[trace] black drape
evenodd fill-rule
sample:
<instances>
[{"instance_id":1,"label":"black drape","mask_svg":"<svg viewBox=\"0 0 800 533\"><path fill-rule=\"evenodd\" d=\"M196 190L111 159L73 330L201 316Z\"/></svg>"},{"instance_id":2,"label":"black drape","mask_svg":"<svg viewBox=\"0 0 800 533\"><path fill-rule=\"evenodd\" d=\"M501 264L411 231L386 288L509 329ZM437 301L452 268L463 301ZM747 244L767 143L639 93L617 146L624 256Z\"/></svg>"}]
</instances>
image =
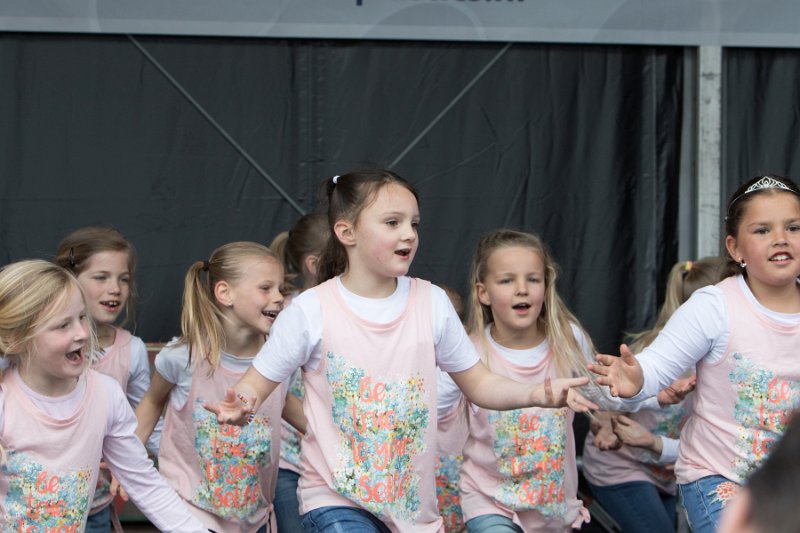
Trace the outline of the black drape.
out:
<instances>
[{"instance_id":1,"label":"black drape","mask_svg":"<svg viewBox=\"0 0 800 533\"><path fill-rule=\"evenodd\" d=\"M681 48L657 47L367 41L325 41L103 36L0 33L0 262L52 255L58 240L75 227L97 223L112 223L132 240L140 252L138 335L148 341L165 340L177 333L182 279L187 267L227 241L247 239L267 242L306 211L314 210L319 180L367 164L390 166L419 187L422 203L421 247L411 273L465 291L468 263L478 235L503 225L540 233L561 265L560 292L603 351L615 350L622 332L646 327L658 305L658 290L676 257L676 226L683 76Z\"/></svg>"}]
</instances>

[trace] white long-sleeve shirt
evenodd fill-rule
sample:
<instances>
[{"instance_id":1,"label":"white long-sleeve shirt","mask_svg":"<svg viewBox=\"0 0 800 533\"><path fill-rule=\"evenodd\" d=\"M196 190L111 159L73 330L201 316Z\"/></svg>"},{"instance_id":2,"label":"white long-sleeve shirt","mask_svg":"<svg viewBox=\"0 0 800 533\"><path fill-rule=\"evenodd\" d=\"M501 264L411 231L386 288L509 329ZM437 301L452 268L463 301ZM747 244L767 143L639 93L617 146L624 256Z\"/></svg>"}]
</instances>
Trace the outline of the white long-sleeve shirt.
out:
<instances>
[{"instance_id":1,"label":"white long-sleeve shirt","mask_svg":"<svg viewBox=\"0 0 800 533\"><path fill-rule=\"evenodd\" d=\"M707 286L696 291L672 316L656 339L636 357L643 368L644 382L642 389L637 395L625 401L627 403L636 402L656 394L682 375L684 371L694 366L701 360L711 363L721 360L727 351L730 334L730 328L726 302L722 290L716 286ZM792 325L800 323L800 314L779 313L768 309L758 302L743 277L738 275L737 280L745 296L759 313L781 323Z\"/></svg>"}]
</instances>

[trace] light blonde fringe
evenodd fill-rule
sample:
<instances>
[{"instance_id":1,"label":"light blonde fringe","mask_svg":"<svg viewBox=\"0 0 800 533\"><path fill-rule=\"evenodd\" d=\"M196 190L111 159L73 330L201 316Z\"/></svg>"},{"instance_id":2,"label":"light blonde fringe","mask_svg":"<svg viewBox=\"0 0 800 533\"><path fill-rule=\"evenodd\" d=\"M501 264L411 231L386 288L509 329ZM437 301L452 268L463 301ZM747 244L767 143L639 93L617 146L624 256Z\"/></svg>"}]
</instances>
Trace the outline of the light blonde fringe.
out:
<instances>
[{"instance_id":1,"label":"light blonde fringe","mask_svg":"<svg viewBox=\"0 0 800 533\"><path fill-rule=\"evenodd\" d=\"M223 313L214 296L214 286L223 281L234 284L242 277L241 265L248 258L270 258L280 263L278 256L267 247L258 243L246 241L227 243L213 251L208 262L198 261L190 266L185 276L181 317L181 326L182 334L178 342L189 347L189 365L192 365L193 356L199 352L200 356L209 365L209 376L218 368L221 357L221 351L225 345L223 322L228 319ZM206 262L209 269L205 273Z\"/></svg>"},{"instance_id":2,"label":"light blonde fringe","mask_svg":"<svg viewBox=\"0 0 800 533\"><path fill-rule=\"evenodd\" d=\"M0 269L0 355L6 358L13 367L25 363L24 357L30 350L31 344L43 325L49 321L65 307L69 288L76 288L85 299L81 285L73 275L65 269L53 263L42 260L27 260L10 264ZM89 336L85 350L86 354L93 354L97 342L93 324L87 316L89 327ZM6 454L4 446L0 442L0 461L5 464ZM89 368L91 356L86 358L86 369Z\"/></svg>"},{"instance_id":3,"label":"light blonde fringe","mask_svg":"<svg viewBox=\"0 0 800 533\"><path fill-rule=\"evenodd\" d=\"M629 334L629 347L634 354L641 352L645 348L654 341L672 315L697 289L717 283L725 277L726 259L718 256L709 256L696 261L682 261L675 264L670 271L668 276L664 302L659 312L654 326L647 330L633 334Z\"/></svg>"},{"instance_id":4,"label":"light blonde fringe","mask_svg":"<svg viewBox=\"0 0 800 533\"><path fill-rule=\"evenodd\" d=\"M481 238L476 249L472 264L470 276L469 314L467 328L470 334L480 339L482 349L480 354L483 360L488 363L489 345L485 331L487 325L493 322L491 308L482 304L478 299L477 284L483 282L488 274L488 262L492 253L501 248L520 247L530 249L540 256L545 267L545 294L543 306L537 322L549 344L559 376L566 377L591 376L586 366L586 361L580 344L573 333L572 324L583 332L590 349L594 353L594 348L588 335L561 299L556 290L557 266L552 259L543 241L537 235L506 229L500 229Z\"/></svg>"}]
</instances>

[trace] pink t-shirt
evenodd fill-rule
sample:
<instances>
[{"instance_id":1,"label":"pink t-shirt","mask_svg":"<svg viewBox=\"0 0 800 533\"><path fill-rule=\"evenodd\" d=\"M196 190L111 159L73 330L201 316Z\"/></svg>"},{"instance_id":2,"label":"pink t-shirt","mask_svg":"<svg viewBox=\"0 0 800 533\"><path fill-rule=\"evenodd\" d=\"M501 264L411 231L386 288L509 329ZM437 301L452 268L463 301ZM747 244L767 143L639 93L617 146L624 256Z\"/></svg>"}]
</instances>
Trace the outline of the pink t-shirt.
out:
<instances>
[{"instance_id":1,"label":"pink t-shirt","mask_svg":"<svg viewBox=\"0 0 800 533\"><path fill-rule=\"evenodd\" d=\"M436 483L439 511L443 519L446 533L458 533L466 530L461 506L460 483L460 471L463 460L463 449L469 433L466 412L466 401L464 397L448 414L438 420L437 448L438 452L436 467ZM442 379L452 379L442 372L438 378Z\"/></svg>"},{"instance_id":2,"label":"pink t-shirt","mask_svg":"<svg viewBox=\"0 0 800 533\"><path fill-rule=\"evenodd\" d=\"M271 515L277 475L280 437L280 420L285 394L278 393L270 395L261 405L253 421L242 427L217 423L216 416L203 408L203 402L212 404L220 401L243 375L220 366L209 376L209 366L200 360L192 373L192 381L187 400L181 409L176 409L171 401L167 409L159 453L159 468L161 473L188 504L193 513L209 528L221 532L251 533L268 523L274 532L275 522Z\"/></svg>"},{"instance_id":3,"label":"pink t-shirt","mask_svg":"<svg viewBox=\"0 0 800 533\"><path fill-rule=\"evenodd\" d=\"M302 514L329 505L358 506L376 515L393 531L424 532L442 531L443 523L438 513L435 487L436 427L436 365L431 324L430 282L413 279L406 308L398 318L387 324L372 323L360 318L349 309L337 289L335 280L330 280L313 289L318 292L323 316L323 356L316 370L304 372L306 391L304 407L309 430L302 441L301 474L298 492Z\"/></svg>"},{"instance_id":4,"label":"pink t-shirt","mask_svg":"<svg viewBox=\"0 0 800 533\"><path fill-rule=\"evenodd\" d=\"M709 475L720 475L741 484L764 459L785 430L788 416L800 403L800 358L797 351L800 346L800 326L782 324L757 311L745 296L736 278L728 278L717 285L724 293L730 324L730 337L726 353L720 361L709 363L702 360L697 364L697 382L694 412L683 430L676 470L678 483L688 483Z\"/></svg>"},{"instance_id":5,"label":"pink t-shirt","mask_svg":"<svg viewBox=\"0 0 800 533\"><path fill-rule=\"evenodd\" d=\"M85 380L85 393L77 411L69 419L57 420L42 413L21 389L18 372L7 372L0 382L5 399L4 403L2 441L8 457L0 472L0 520L4 524L3 531L83 531L97 480L107 422L107 400L95 374L88 371ZM92 416L86 416L90 409Z\"/></svg>"},{"instance_id":6,"label":"pink t-shirt","mask_svg":"<svg viewBox=\"0 0 800 533\"><path fill-rule=\"evenodd\" d=\"M562 531L576 521L582 512L582 503L577 498L577 472L574 436L572 429L573 412L567 408L557 409L528 408L505 411L495 411L473 407L468 410L470 434L464 450L464 461L461 474L461 496L465 520L488 514L498 514L510 518L525 531ZM557 378L551 352L535 366L525 367L509 361L488 344L488 363L491 371L519 382L541 384L548 378ZM480 351L484 346L479 339L472 339Z\"/></svg>"},{"instance_id":7,"label":"pink t-shirt","mask_svg":"<svg viewBox=\"0 0 800 533\"><path fill-rule=\"evenodd\" d=\"M114 379L119 383L123 391L126 390L130 371L130 352L132 336L129 332L121 328L115 328L115 340L103 356L92 364L93 369ZM91 515L101 510L112 503L113 497L110 492L110 473L105 469L100 471L96 490L92 502Z\"/></svg>"},{"instance_id":8,"label":"pink t-shirt","mask_svg":"<svg viewBox=\"0 0 800 533\"><path fill-rule=\"evenodd\" d=\"M659 463L659 456L646 449L624 445L620 449L603 451L593 445L593 436L591 432L586 435L583 452L583 474L590 483L597 486L610 486L626 483L640 481L653 484L664 493L675 495L677 491L673 466ZM641 424L653 434L677 440L680 435L680 429L688 417L691 400L679 404L668 406L661 410L644 410L626 415Z\"/></svg>"}]
</instances>

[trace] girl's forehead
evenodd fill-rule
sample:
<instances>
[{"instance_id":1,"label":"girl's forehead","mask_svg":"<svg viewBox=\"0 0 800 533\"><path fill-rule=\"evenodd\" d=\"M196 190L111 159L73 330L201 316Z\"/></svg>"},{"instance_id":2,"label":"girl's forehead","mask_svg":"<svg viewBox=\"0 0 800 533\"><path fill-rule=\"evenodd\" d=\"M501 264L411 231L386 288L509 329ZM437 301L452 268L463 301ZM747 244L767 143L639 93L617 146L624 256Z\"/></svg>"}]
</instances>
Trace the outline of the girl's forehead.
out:
<instances>
[{"instance_id":1,"label":"girl's forehead","mask_svg":"<svg viewBox=\"0 0 800 533\"><path fill-rule=\"evenodd\" d=\"M78 311L84 307L83 294L80 289L72 283L69 283L50 303L43 311L40 320L43 324L54 320L58 320L65 315Z\"/></svg>"},{"instance_id":2,"label":"girl's forehead","mask_svg":"<svg viewBox=\"0 0 800 533\"><path fill-rule=\"evenodd\" d=\"M777 216L782 217L794 213L800 214L800 197L792 192L775 191L763 194L756 195L745 205L743 213L743 218L747 218L768 216L771 218Z\"/></svg>"}]
</instances>

